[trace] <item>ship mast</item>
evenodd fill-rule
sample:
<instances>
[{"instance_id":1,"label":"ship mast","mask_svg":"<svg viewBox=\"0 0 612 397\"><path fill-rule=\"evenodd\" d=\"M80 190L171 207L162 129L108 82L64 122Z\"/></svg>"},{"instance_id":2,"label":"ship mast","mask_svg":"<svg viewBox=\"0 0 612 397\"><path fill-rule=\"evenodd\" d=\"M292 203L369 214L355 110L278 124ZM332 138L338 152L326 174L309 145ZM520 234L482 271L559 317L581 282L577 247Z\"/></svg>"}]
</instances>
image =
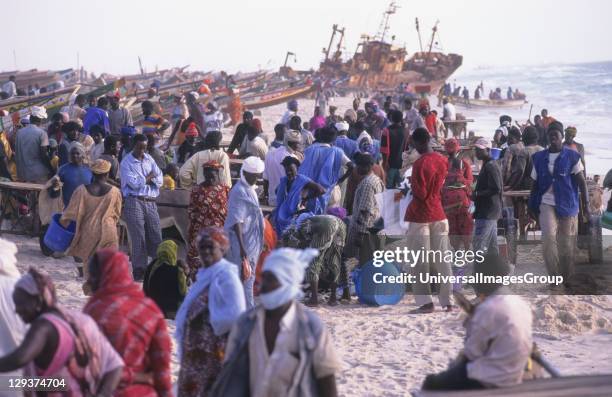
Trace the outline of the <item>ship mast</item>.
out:
<instances>
[{"instance_id":1,"label":"ship mast","mask_svg":"<svg viewBox=\"0 0 612 397\"><path fill-rule=\"evenodd\" d=\"M290 56L293 56L294 62L297 62L297 58L295 53L288 51L286 54L286 55L283 67L287 67L287 64Z\"/></svg>"},{"instance_id":2,"label":"ship mast","mask_svg":"<svg viewBox=\"0 0 612 397\"><path fill-rule=\"evenodd\" d=\"M332 25L333 30L328 46L325 50L325 47L323 50L325 54L325 60L326 62L329 58L329 52L330 54L332 44L335 37L336 33L342 31L342 35L344 35L344 29L340 30L337 24Z\"/></svg>"},{"instance_id":3,"label":"ship mast","mask_svg":"<svg viewBox=\"0 0 612 397\"><path fill-rule=\"evenodd\" d=\"M399 7L395 1L391 1L387 9L383 14L383 17L379 26L379 30L377 36L378 39L382 42L384 42L385 37L390 27L389 22L390 16L396 13L396 12Z\"/></svg>"},{"instance_id":4,"label":"ship mast","mask_svg":"<svg viewBox=\"0 0 612 397\"><path fill-rule=\"evenodd\" d=\"M418 16L416 19L415 17L416 30L418 34L419 43L420 47L421 53L423 53L423 47L421 35L420 30Z\"/></svg>"},{"instance_id":5,"label":"ship mast","mask_svg":"<svg viewBox=\"0 0 612 397\"><path fill-rule=\"evenodd\" d=\"M437 20L433 28L432 29L432 33L431 40L429 46L428 55L427 53L427 58L429 58L432 51L433 46L435 38L435 36L437 32L437 27L439 23L439 20Z\"/></svg>"}]
</instances>

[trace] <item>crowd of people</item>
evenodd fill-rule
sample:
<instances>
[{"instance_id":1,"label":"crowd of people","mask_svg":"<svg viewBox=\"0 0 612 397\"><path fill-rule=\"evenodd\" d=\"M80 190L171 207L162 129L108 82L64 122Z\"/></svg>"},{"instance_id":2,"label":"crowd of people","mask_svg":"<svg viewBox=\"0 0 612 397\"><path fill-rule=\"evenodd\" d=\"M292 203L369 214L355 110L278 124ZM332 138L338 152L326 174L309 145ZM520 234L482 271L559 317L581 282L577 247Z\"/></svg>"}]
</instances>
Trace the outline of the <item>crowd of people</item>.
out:
<instances>
[{"instance_id":1,"label":"crowd of people","mask_svg":"<svg viewBox=\"0 0 612 397\"><path fill-rule=\"evenodd\" d=\"M116 95L96 99L87 107L81 95L43 130L47 110L35 106L10 146L2 145L0 176L13 180L45 184L48 200L55 200L62 210L61 226L76 222L75 236L65 255L73 257L83 278L83 292L90 297L82 313L63 309L56 300L53 281L33 267L21 276L15 266L14 246L6 242L0 262L0 285L9 305L2 306L3 342L0 373L26 368L39 376L66 376L75 395L172 396L170 373L171 341L164 318L175 319L180 370L177 383L179 395L334 396L340 365L330 334L316 314L302 305L317 306L320 292L329 290L328 305L351 301L349 276L353 267L363 268L372 260L381 213L375 196L391 188L412 198L402 219L408 223L406 238L411 249L484 251L490 266L473 271L504 276L514 270L515 258L504 259L498 247L498 227L508 207L521 216L521 233L536 219L542 230L545 263L549 273L571 278L578 216L590 219L583 146L575 141L576 127L565 127L544 111L534 125L512 126L510 116L502 116L493 140L475 136L470 143L451 137L428 104L368 102L362 108L359 98L342 115L334 105L325 110L317 106L310 119L300 110L298 101L292 101L274 129L274 139L268 144L260 121L246 110L226 151L221 149L223 117L213 102L203 108L194 92L178 98L169 123L151 101L142 102L143 126L135 129L129 110L122 108ZM504 295L500 285L475 286L481 300L468 327L464 354L449 371L426 378L423 387L448 389L507 386L519 383L531 350L531 316L521 298ZM163 239L156 199L162 189L190 189L186 257L180 259L176 243ZM417 282L412 287L417 307L411 313L422 314L435 312L430 283ZM448 275L461 271L448 262L424 261L416 264L414 272ZM436 293L443 311L453 312L452 284L442 282ZM125 222L131 247L129 256L119 251L117 222ZM509 190L531 190L527 197L508 199L502 194ZM455 117L452 103L445 103L443 120ZM240 159L240 173L232 174L232 160ZM273 206L271 214L264 216L262 205ZM479 167L474 177L472 148ZM502 151L499 159L494 158L494 148ZM54 155L52 139L60 149ZM172 129L167 142L163 132Z\"/></svg>"}]
</instances>

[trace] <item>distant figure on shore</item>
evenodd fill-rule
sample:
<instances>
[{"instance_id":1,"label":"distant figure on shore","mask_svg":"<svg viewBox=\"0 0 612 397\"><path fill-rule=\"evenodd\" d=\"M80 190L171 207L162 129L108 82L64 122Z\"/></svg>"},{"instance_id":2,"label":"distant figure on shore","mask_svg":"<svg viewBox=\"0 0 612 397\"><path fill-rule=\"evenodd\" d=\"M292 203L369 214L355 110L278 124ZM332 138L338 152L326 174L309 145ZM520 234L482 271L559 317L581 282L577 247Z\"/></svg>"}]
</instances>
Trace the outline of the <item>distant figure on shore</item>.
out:
<instances>
[{"instance_id":1,"label":"distant figure on shore","mask_svg":"<svg viewBox=\"0 0 612 397\"><path fill-rule=\"evenodd\" d=\"M443 115L442 120L446 122L449 121L455 121L456 119L456 110L454 105L450 102L448 98L444 98L443 103Z\"/></svg>"},{"instance_id":2,"label":"distant figure on shore","mask_svg":"<svg viewBox=\"0 0 612 397\"><path fill-rule=\"evenodd\" d=\"M545 129L549 129L548 128L552 122L557 121L551 116L549 116L548 111L547 109L542 109L541 111L541 115L542 125Z\"/></svg>"}]
</instances>

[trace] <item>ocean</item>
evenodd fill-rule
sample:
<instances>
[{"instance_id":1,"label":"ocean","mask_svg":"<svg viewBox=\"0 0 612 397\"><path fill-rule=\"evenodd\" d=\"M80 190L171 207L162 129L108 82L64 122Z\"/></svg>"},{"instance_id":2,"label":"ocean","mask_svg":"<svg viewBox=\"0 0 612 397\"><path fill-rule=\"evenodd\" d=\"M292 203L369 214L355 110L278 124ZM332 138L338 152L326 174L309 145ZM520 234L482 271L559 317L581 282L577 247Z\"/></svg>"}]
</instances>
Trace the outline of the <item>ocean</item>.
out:
<instances>
[{"instance_id":1,"label":"ocean","mask_svg":"<svg viewBox=\"0 0 612 397\"><path fill-rule=\"evenodd\" d=\"M523 124L527 119L532 104L532 118L544 108L548 109L549 114L566 126L571 125L577 127L578 133L575 141L584 144L586 155L586 168L589 175L599 174L603 177L612 167L612 87L612 61L594 63L537 65L500 67L496 66L467 69L460 68L448 81L469 88L471 98L477 85L483 82L485 97L492 88L500 87L504 96L509 86L526 94L528 102L522 108L496 109L467 109L458 107L457 111L470 118L474 118L476 122L468 124L468 130L474 130L478 135L492 137L495 129L499 124L499 115L508 114Z\"/></svg>"}]
</instances>

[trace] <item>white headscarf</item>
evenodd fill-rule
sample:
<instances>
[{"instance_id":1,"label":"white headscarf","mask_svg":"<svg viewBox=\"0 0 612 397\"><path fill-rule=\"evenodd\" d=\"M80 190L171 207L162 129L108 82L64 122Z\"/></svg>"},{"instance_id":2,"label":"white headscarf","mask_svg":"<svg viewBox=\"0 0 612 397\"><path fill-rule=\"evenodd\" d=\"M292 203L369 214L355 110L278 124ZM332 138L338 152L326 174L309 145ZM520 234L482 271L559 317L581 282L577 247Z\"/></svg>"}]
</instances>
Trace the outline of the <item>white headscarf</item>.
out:
<instances>
[{"instance_id":1,"label":"white headscarf","mask_svg":"<svg viewBox=\"0 0 612 397\"><path fill-rule=\"evenodd\" d=\"M284 290L283 295L286 301L293 299L299 299L303 296L300 286L304 278L305 272L311 261L319 255L319 251L315 249L309 248L304 250L289 248L282 248L272 251L265 261L263 267L263 271L269 271L273 273L281 284L280 289ZM278 302L281 304L287 302Z\"/></svg>"},{"instance_id":2,"label":"white headscarf","mask_svg":"<svg viewBox=\"0 0 612 397\"><path fill-rule=\"evenodd\" d=\"M251 189L255 196L257 201L257 196L256 185L250 185L246 180L244 176L244 172L248 172L254 174L263 173L265 166L264 162L260 158L252 156L244 160L243 164L241 168L240 177L241 181L245 184Z\"/></svg>"},{"instance_id":3,"label":"white headscarf","mask_svg":"<svg viewBox=\"0 0 612 397\"><path fill-rule=\"evenodd\" d=\"M0 239L0 275L4 275L10 277L20 277L21 275L16 265L17 261L16 257L17 249L16 245L13 243L4 239Z\"/></svg>"}]
</instances>

